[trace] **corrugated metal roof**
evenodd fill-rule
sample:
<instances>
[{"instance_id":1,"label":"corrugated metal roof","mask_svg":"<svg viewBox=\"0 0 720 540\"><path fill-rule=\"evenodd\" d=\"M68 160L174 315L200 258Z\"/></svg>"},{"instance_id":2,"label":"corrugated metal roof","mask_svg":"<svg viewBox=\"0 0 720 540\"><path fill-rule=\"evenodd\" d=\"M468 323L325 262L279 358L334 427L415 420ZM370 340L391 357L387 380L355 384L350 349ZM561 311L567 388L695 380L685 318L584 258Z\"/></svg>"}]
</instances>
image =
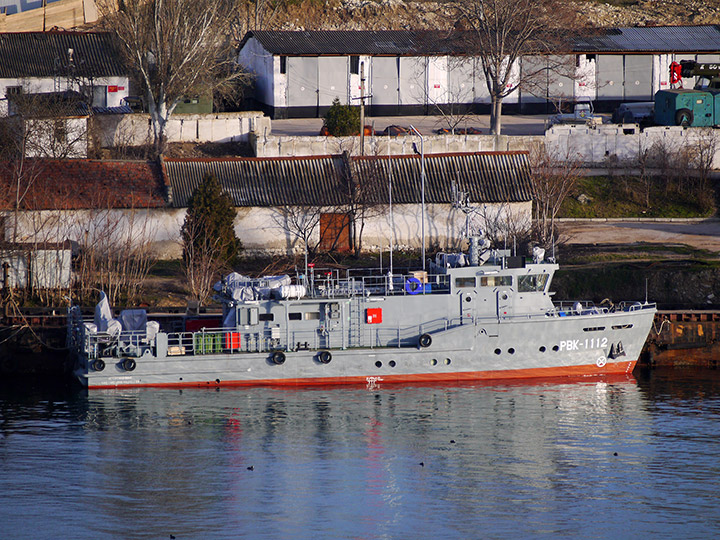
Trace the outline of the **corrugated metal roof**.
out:
<instances>
[{"instance_id":1,"label":"corrugated metal roof","mask_svg":"<svg viewBox=\"0 0 720 540\"><path fill-rule=\"evenodd\" d=\"M720 25L698 25L695 26L637 27L626 27L603 29L589 36L579 37L574 40L573 50L579 52L720 52Z\"/></svg>"},{"instance_id":2,"label":"corrugated metal roof","mask_svg":"<svg viewBox=\"0 0 720 540\"><path fill-rule=\"evenodd\" d=\"M436 31L389 31L252 31L245 36L244 41L252 37L256 38L265 49L273 54L297 56L311 55L430 55L451 54L456 52L457 40L453 40L446 32Z\"/></svg>"},{"instance_id":3,"label":"corrugated metal roof","mask_svg":"<svg viewBox=\"0 0 720 540\"><path fill-rule=\"evenodd\" d=\"M388 162L392 170L393 188L393 201L399 203L419 203L421 199L420 156L376 157L357 157L347 161L341 156L310 158L253 158L226 160L164 160L165 173L172 192L172 206L185 208L192 193L207 172L214 173L226 191L238 207L300 205L340 206L349 202L350 185L363 191L362 198L380 203L387 203ZM434 154L425 156L426 181L425 186L425 198L428 203L453 203L453 181L460 191L468 192L471 202L517 202L533 200L527 154L516 152L466 154Z\"/></svg>"},{"instance_id":4,"label":"corrugated metal roof","mask_svg":"<svg viewBox=\"0 0 720 540\"><path fill-rule=\"evenodd\" d=\"M97 77L122 76L127 73L120 62L120 58L110 33L74 32L50 32L0 33L0 78L43 77L66 76L72 67L74 73L83 77ZM69 48L73 51L71 64L68 52Z\"/></svg>"},{"instance_id":5,"label":"corrugated metal roof","mask_svg":"<svg viewBox=\"0 0 720 540\"><path fill-rule=\"evenodd\" d=\"M252 31L245 36L243 43L253 36L269 52L276 55L302 56L327 55L389 55L410 56L421 55L428 56L467 53L467 35L457 32L400 30L396 31ZM587 35L578 36L572 40L571 51L580 52L720 52L720 25L698 25L693 26L641 27L627 27L599 29Z\"/></svg>"},{"instance_id":6,"label":"corrugated metal roof","mask_svg":"<svg viewBox=\"0 0 720 540\"><path fill-rule=\"evenodd\" d=\"M532 188L527 154L516 152L487 152L432 155L425 155L425 199L427 203L453 203L453 182L458 190L468 193L470 202L479 203L523 202L532 200ZM388 202L387 183L391 171L392 181L393 201L399 203L419 203L421 199L421 156L414 155L386 158L366 157L353 159L354 175L358 182L371 183L379 178L385 187L379 190L380 202Z\"/></svg>"},{"instance_id":7,"label":"corrugated metal roof","mask_svg":"<svg viewBox=\"0 0 720 540\"><path fill-rule=\"evenodd\" d=\"M185 207L194 190L199 186L205 174L209 172L214 174L223 188L231 197L237 207L300 205L319 204L325 206L344 204L347 183L343 179L342 157L326 157L308 158L254 158L223 160L164 160L165 173L172 192L172 206Z\"/></svg>"},{"instance_id":8,"label":"corrugated metal roof","mask_svg":"<svg viewBox=\"0 0 720 540\"><path fill-rule=\"evenodd\" d=\"M109 208L161 208L165 206L164 189L160 168L156 162L132 161L115 161L79 159L27 159L23 164L32 175L43 180L31 183L22 203L22 210ZM14 169L17 164L12 161L0 161L0 209L6 210L13 208Z\"/></svg>"}]
</instances>

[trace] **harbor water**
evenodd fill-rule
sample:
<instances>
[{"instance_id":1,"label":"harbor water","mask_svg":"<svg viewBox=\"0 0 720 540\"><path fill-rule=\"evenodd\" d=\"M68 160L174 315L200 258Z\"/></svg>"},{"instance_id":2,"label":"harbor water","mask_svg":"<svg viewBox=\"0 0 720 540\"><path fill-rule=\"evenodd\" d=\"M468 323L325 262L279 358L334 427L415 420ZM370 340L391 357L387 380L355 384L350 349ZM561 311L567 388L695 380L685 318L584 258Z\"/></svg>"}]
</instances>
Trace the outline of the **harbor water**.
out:
<instances>
[{"instance_id":1,"label":"harbor water","mask_svg":"<svg viewBox=\"0 0 720 540\"><path fill-rule=\"evenodd\" d=\"M0 537L6 539L205 539L253 539L686 538L713 538L720 534L720 436L720 372L713 370L657 370L622 379L450 385L382 385L313 388L159 389L83 391L74 387L2 385L0 394Z\"/></svg>"}]
</instances>

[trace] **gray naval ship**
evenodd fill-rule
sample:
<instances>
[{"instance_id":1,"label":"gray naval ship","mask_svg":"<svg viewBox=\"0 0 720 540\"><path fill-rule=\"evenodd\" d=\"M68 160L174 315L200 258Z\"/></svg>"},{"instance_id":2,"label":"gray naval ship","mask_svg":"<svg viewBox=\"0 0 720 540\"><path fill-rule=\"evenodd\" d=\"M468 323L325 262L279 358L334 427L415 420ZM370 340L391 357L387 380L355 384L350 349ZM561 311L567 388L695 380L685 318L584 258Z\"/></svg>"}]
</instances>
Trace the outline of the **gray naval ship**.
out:
<instances>
[{"instance_id":1,"label":"gray naval ship","mask_svg":"<svg viewBox=\"0 0 720 540\"><path fill-rule=\"evenodd\" d=\"M468 255L439 253L425 270L404 274L309 270L302 275L252 279L232 273L215 286L216 298L224 305L221 327L167 331L140 310L126 310L114 318L105 298L97 305L93 321L84 321L78 307L71 308L68 319L68 344L75 357L75 376L88 388L335 384L366 384L433 381L460 381L569 376L596 376L631 373L652 325L657 306L646 301L596 305L586 302L555 302L550 287L557 264L536 247L531 258L512 256L505 250L491 250L486 239L472 237Z\"/></svg>"}]
</instances>

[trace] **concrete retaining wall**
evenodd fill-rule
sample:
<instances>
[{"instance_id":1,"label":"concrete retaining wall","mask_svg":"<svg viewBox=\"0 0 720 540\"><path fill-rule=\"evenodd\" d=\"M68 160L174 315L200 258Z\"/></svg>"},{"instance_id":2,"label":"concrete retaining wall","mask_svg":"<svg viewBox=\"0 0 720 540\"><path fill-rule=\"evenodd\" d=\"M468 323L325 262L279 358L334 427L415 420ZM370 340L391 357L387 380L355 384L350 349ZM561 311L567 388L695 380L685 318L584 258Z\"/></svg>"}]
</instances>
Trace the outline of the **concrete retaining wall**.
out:
<instances>
[{"instance_id":1,"label":"concrete retaining wall","mask_svg":"<svg viewBox=\"0 0 720 540\"><path fill-rule=\"evenodd\" d=\"M642 151L649 150L654 146L661 151L675 152L687 148L693 155L703 151L713 151L713 168L720 168L720 132L711 128L653 127L649 127L642 130L635 124L604 125L593 128L586 126L554 126L545 133L545 148L559 158L579 159L585 166L613 167L627 165L637 165L638 157Z\"/></svg>"},{"instance_id":2,"label":"concrete retaining wall","mask_svg":"<svg viewBox=\"0 0 720 540\"><path fill-rule=\"evenodd\" d=\"M278 157L324 155L338 154L347 151L352 155L360 155L360 137L290 136L274 136L257 132L251 135L250 140L257 157ZM501 136L497 137L490 135L425 135L424 140L424 150L426 154L443 153L493 151L529 151L533 145L543 144L544 136ZM365 155L405 155L415 153L413 145L420 151L420 138L407 135L393 137L365 136Z\"/></svg>"},{"instance_id":3,"label":"concrete retaining wall","mask_svg":"<svg viewBox=\"0 0 720 540\"><path fill-rule=\"evenodd\" d=\"M260 112L251 111L227 113L172 115L167 126L168 142L193 142L197 143L208 142L249 142L249 133L271 134L271 120ZM102 148L118 146L137 146L152 142L152 129L149 114L139 114L121 115L98 115L93 117L93 133Z\"/></svg>"}]
</instances>

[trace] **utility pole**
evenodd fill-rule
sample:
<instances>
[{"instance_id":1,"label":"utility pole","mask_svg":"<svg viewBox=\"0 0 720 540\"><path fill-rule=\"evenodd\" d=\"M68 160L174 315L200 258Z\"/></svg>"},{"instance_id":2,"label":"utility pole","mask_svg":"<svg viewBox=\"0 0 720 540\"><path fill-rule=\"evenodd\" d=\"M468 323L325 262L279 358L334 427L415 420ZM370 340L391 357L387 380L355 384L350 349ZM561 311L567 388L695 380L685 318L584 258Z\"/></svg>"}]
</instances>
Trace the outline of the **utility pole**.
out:
<instances>
[{"instance_id":1,"label":"utility pole","mask_svg":"<svg viewBox=\"0 0 720 540\"><path fill-rule=\"evenodd\" d=\"M360 127L361 131L360 138L361 146L360 151L360 155L364 155L364 151L365 115L364 105L365 97L365 82L364 65L364 61L360 63L360 121L361 125Z\"/></svg>"},{"instance_id":2,"label":"utility pole","mask_svg":"<svg viewBox=\"0 0 720 540\"><path fill-rule=\"evenodd\" d=\"M364 155L364 144L365 106L365 100L373 96L365 94L365 83L364 62L360 62L359 71L360 69L360 96L351 98L352 100L359 99L360 101L360 119L361 127L360 140L361 146L360 151L360 155Z\"/></svg>"}]
</instances>

